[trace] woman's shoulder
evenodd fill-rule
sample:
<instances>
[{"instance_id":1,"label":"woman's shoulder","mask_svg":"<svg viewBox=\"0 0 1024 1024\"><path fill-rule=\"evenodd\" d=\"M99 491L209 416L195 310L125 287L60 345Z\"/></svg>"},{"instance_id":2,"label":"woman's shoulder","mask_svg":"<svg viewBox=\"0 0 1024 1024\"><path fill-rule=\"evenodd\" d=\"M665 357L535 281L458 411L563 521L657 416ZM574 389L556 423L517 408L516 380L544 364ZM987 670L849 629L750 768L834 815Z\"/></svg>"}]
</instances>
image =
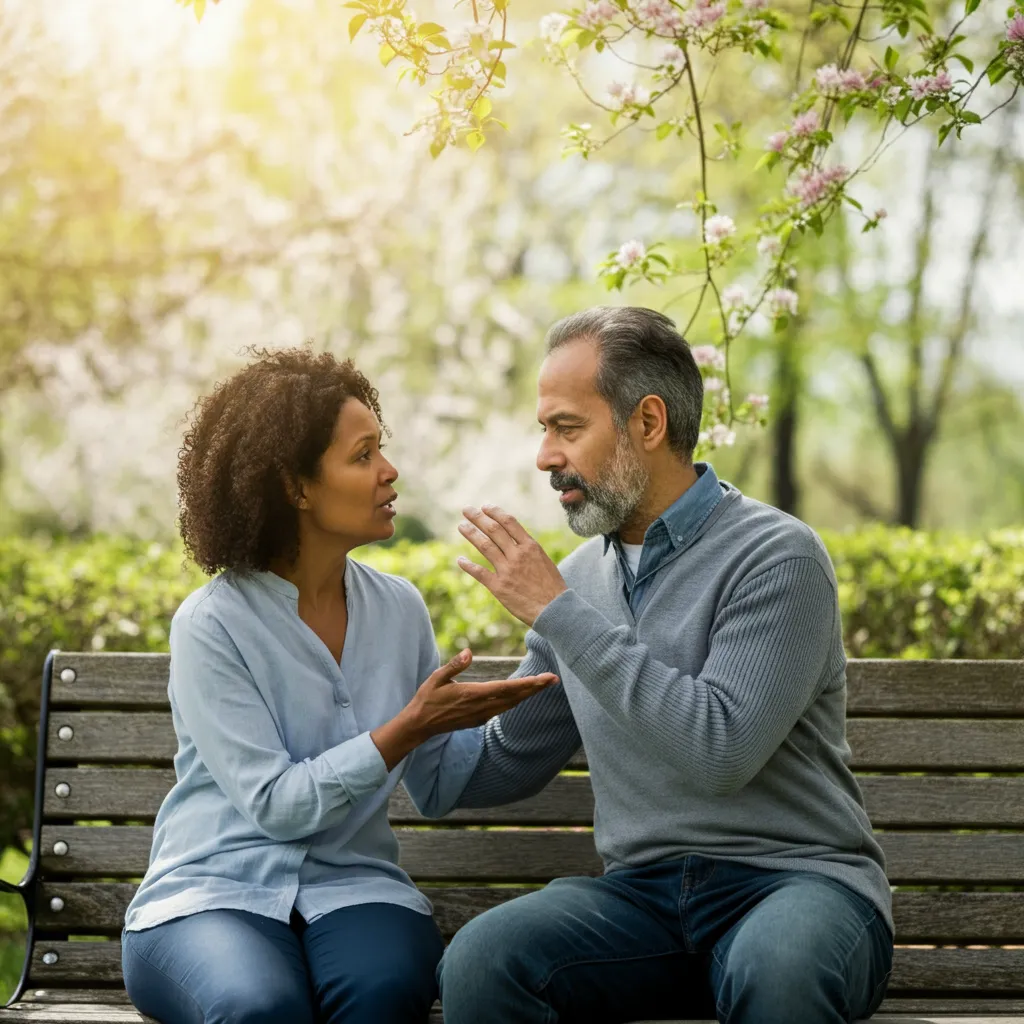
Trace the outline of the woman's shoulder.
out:
<instances>
[{"instance_id":1,"label":"woman's shoulder","mask_svg":"<svg viewBox=\"0 0 1024 1024\"><path fill-rule=\"evenodd\" d=\"M179 606L172 619L172 628L179 632L206 631L218 632L240 616L251 617L253 613L251 598L246 596L244 582L230 572L222 572L188 595Z\"/></svg>"}]
</instances>

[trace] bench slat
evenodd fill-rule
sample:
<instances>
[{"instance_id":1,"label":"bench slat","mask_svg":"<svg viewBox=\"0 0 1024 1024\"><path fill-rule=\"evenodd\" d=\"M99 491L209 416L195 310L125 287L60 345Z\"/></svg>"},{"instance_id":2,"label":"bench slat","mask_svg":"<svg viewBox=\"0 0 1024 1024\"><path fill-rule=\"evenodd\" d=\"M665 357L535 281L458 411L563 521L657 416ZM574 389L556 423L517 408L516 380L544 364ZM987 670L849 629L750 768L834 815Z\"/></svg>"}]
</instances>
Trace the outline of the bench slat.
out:
<instances>
[{"instance_id":1,"label":"bench slat","mask_svg":"<svg viewBox=\"0 0 1024 1024\"><path fill-rule=\"evenodd\" d=\"M1024 828L1024 778L999 778L868 776L859 779L872 823L878 828ZM175 779L173 770L155 768L51 767L46 774L44 807L47 818L62 820L85 819L153 819ZM593 799L589 776L558 776L539 795L501 807L460 809L445 817L440 824L592 825ZM390 817L394 824L424 824L405 791L400 787L391 798ZM67 796L59 796L56 789L64 784L70 788Z\"/></svg>"},{"instance_id":2,"label":"bench slat","mask_svg":"<svg viewBox=\"0 0 1024 1024\"><path fill-rule=\"evenodd\" d=\"M1024 715L1024 661L929 661L854 659L848 663L848 713L852 715L915 715L973 717L1008 717ZM60 653L56 658L51 702L56 706L76 707L114 705L129 707L167 708L168 654ZM514 672L519 658L478 658L463 678L503 678ZM64 668L74 668L77 678L69 684L60 680Z\"/></svg>"},{"instance_id":3,"label":"bench slat","mask_svg":"<svg viewBox=\"0 0 1024 1024\"><path fill-rule=\"evenodd\" d=\"M1024 993L1024 950L988 949L983 950L949 949L930 950L897 948L889 991L893 995L900 992L954 993L961 990L1015 994ZM29 983L35 989L57 984L72 985L104 983L122 983L120 951L121 945L119 940L87 942L47 941L41 938L33 950ZM57 953L57 962L51 965L44 964L42 958L47 952Z\"/></svg>"},{"instance_id":4,"label":"bench slat","mask_svg":"<svg viewBox=\"0 0 1024 1024\"><path fill-rule=\"evenodd\" d=\"M1024 720L851 718L847 723L847 736L853 752L852 765L856 770L904 770L1005 771L1024 770ZM70 711L55 709L50 717L47 756L49 763L75 762L120 763L170 765L178 748L169 712ZM582 751L570 764L575 768L587 767ZM59 731L67 726L72 729L71 739L60 740Z\"/></svg>"},{"instance_id":5,"label":"bench slat","mask_svg":"<svg viewBox=\"0 0 1024 1024\"><path fill-rule=\"evenodd\" d=\"M1005 893L896 892L892 901L898 941L903 943L988 944L1024 944L1024 892ZM42 931L95 934L115 934L120 932L127 907L136 890L135 883L66 882L51 881L40 886L36 926ZM435 917L444 936L448 938L479 913L531 891L533 887L495 887L473 886L444 887L426 886L422 889L433 902ZM50 901L56 897L64 904L59 911L51 910Z\"/></svg>"},{"instance_id":6,"label":"bench slat","mask_svg":"<svg viewBox=\"0 0 1024 1024\"><path fill-rule=\"evenodd\" d=\"M398 828L396 832L402 845L402 864L412 877L422 881L483 882L543 882L564 874L594 875L602 871L590 831L518 830L470 830ZM892 884L983 884L1014 885L1024 882L1024 834L957 834L935 833L878 833L878 837L887 859L887 872ZM109 826L46 825L42 831L42 869L45 876L141 876L146 869L152 836L152 826ZM54 843L60 839L69 845L64 857L52 853Z\"/></svg>"}]
</instances>

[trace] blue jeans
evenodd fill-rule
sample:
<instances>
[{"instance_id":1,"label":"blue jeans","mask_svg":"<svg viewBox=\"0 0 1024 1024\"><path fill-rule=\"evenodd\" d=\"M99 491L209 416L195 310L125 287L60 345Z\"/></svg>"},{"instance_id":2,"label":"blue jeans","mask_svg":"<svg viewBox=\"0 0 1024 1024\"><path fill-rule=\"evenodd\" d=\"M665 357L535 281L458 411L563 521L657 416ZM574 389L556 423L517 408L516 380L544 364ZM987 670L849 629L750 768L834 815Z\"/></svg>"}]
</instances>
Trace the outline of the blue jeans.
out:
<instances>
[{"instance_id":1,"label":"blue jeans","mask_svg":"<svg viewBox=\"0 0 1024 1024\"><path fill-rule=\"evenodd\" d=\"M240 910L208 910L140 931L123 932L123 972L127 991L137 1009L165 1024L382 1024L425 1024L436 995L435 970L444 945L432 917L403 907L378 903L341 908L307 925L295 914L290 925Z\"/></svg>"},{"instance_id":2,"label":"blue jeans","mask_svg":"<svg viewBox=\"0 0 1024 1024\"><path fill-rule=\"evenodd\" d=\"M449 945L438 971L446 1024L545 1024L579 1022L597 1024L669 1018L714 1018L725 1024L835 1024L871 1016L882 1000L891 967L893 940L886 922L870 903L843 885L809 872L773 872L694 855L676 861L589 878L566 878L487 912L467 924Z\"/></svg>"}]
</instances>

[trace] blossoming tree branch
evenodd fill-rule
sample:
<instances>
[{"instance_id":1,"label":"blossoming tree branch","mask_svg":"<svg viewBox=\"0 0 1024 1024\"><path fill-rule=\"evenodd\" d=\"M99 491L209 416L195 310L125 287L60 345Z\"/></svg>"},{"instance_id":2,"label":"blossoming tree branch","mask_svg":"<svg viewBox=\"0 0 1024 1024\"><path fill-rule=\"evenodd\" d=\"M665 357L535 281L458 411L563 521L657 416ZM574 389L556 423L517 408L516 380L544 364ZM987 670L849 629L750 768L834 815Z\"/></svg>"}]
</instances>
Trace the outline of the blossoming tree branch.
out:
<instances>
[{"instance_id":1,"label":"blossoming tree branch","mask_svg":"<svg viewBox=\"0 0 1024 1024\"><path fill-rule=\"evenodd\" d=\"M709 326L693 353L704 371L707 397L701 449L734 443L736 423L765 422L767 397L753 394L735 402L729 384L729 347L755 317L765 317L780 331L798 311L796 242L807 233L818 235L844 206L869 232L887 215L883 208L868 212L856 198L856 182L904 132L927 119L933 123L939 146L1012 104L1024 80L1024 8L989 0L968 0L947 5L923 0L811 0L796 13L790 0L584 0L583 5L548 13L540 20L539 37L547 59L563 70L594 109L594 123L573 123L564 128L565 152L588 158L626 132L640 132L679 146L682 159L697 160L699 189L678 205L692 208L700 224L702 266L697 273L673 260L665 245L629 239L599 267L608 288L619 289L638 281L685 284L692 300L683 335L703 316ZM457 0L458 23L419 22L405 0L350 0L349 37L369 32L375 36L381 63L428 91L431 109L412 129L426 133L433 157L456 144L479 150L493 131L507 127L494 113L507 78L506 52L514 48L506 0ZM743 123L713 122L707 100L709 81L726 60L749 61L748 79L758 62L773 63L793 86L788 111L765 140L746 140ZM724 165L753 144L765 150L753 168L764 176L767 199L750 223L738 223L722 204ZM867 142L857 166L846 166L835 157L841 133L854 122ZM613 59L622 72L597 91L587 78L587 58ZM758 253L756 286L733 281L747 251ZM202 17L207 0L177 0ZM811 60L826 51L830 59Z\"/></svg>"}]
</instances>

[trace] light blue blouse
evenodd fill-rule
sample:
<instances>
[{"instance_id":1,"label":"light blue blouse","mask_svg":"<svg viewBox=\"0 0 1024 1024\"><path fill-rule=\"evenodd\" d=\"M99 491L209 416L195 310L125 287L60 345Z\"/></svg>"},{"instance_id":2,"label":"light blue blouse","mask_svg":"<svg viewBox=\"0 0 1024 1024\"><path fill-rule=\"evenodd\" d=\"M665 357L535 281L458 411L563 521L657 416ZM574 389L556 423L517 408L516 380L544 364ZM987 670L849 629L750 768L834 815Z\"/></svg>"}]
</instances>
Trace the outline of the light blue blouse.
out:
<instances>
[{"instance_id":1,"label":"light blue blouse","mask_svg":"<svg viewBox=\"0 0 1024 1024\"><path fill-rule=\"evenodd\" d=\"M435 818L454 805L480 756L482 730L464 730L430 739L389 772L369 733L399 712L439 662L426 605L412 584L349 559L345 571L348 625L340 666L317 635L298 617L298 588L274 573L223 573L184 600L172 621L169 695L179 747L174 762L177 781L159 809L148 871L126 914L126 929L137 930L208 909L240 909L287 922L294 907L308 922L344 906L374 902L392 903L430 914L431 904L399 866L399 845L386 816L389 795L401 780L418 809Z\"/></svg>"}]
</instances>

